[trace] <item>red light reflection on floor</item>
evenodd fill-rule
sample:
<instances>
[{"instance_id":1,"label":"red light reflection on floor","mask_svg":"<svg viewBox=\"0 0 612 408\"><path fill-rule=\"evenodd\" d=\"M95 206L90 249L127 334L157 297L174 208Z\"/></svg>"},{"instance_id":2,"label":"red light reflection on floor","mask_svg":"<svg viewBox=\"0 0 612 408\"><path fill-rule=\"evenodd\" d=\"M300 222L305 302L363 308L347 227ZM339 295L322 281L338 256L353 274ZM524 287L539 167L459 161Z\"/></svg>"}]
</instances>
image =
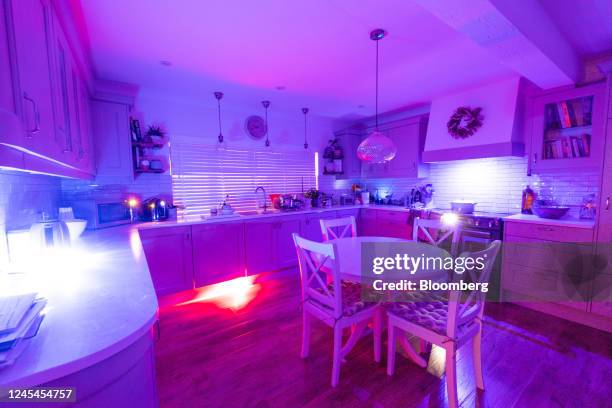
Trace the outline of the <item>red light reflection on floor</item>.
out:
<instances>
[{"instance_id":1,"label":"red light reflection on floor","mask_svg":"<svg viewBox=\"0 0 612 408\"><path fill-rule=\"evenodd\" d=\"M236 310L239 310L245 307L254 299L261 288L260 284L254 282L258 275L251 275L230 280L211 285L197 289L197 292L194 298L176 305L180 306L195 303L211 303L220 308Z\"/></svg>"}]
</instances>

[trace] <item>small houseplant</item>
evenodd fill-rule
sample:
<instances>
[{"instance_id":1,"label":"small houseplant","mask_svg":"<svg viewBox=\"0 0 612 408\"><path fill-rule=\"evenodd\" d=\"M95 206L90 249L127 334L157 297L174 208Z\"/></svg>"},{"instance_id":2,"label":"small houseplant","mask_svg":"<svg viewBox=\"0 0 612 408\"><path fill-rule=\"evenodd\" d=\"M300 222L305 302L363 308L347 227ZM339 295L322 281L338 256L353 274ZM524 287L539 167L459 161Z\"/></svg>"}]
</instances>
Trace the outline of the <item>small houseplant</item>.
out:
<instances>
[{"instance_id":1,"label":"small houseplant","mask_svg":"<svg viewBox=\"0 0 612 408\"><path fill-rule=\"evenodd\" d=\"M304 193L304 197L310 199L311 201L311 206L314 207L318 207L319 205L319 199L321 194L320 191L314 188L310 189Z\"/></svg>"}]
</instances>

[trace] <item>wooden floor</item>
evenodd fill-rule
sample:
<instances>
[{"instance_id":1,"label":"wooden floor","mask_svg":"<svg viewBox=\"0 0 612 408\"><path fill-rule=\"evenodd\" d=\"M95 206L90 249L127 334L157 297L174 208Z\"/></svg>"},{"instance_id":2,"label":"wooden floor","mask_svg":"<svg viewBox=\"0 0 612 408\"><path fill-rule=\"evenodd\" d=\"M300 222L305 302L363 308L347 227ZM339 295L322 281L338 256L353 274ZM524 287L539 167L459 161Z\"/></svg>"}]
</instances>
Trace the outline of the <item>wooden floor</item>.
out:
<instances>
[{"instance_id":1,"label":"wooden floor","mask_svg":"<svg viewBox=\"0 0 612 408\"><path fill-rule=\"evenodd\" d=\"M437 376L444 367L444 357L437 348L431 352L428 370L420 368L405 358L397 356L395 376L387 377L385 363L377 364L373 362L371 337L363 339L349 355L342 368L340 384L336 390L330 387L332 340L332 330L321 324L314 324L310 357L302 361L299 356L301 325L297 272L267 277L259 281L259 291L249 304L240 310L222 309L213 302L163 306L160 311L161 337L157 344L157 378L162 407L378 407L446 407L445 376ZM485 393L475 393L469 344L460 350L458 365L459 398L463 407L612 407L612 335L512 305L487 303L483 343ZM382 358L386 362L386 331Z\"/></svg>"}]
</instances>

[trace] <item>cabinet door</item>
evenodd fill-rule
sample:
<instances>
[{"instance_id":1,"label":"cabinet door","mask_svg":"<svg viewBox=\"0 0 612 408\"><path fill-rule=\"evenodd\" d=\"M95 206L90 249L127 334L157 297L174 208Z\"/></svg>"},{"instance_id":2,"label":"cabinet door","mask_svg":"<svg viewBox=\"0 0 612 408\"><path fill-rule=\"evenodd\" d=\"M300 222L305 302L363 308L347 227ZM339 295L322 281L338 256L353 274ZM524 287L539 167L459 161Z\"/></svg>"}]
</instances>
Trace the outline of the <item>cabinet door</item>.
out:
<instances>
[{"instance_id":1,"label":"cabinet door","mask_svg":"<svg viewBox=\"0 0 612 408\"><path fill-rule=\"evenodd\" d=\"M267 219L245 222L245 252L247 271L249 275L275 270L274 260L273 227L272 221Z\"/></svg>"},{"instance_id":2,"label":"cabinet door","mask_svg":"<svg viewBox=\"0 0 612 408\"><path fill-rule=\"evenodd\" d=\"M127 181L133 180L132 159L130 148L129 110L127 105L104 101L92 100L92 115L95 155L97 166L97 176L121 176Z\"/></svg>"},{"instance_id":3,"label":"cabinet door","mask_svg":"<svg viewBox=\"0 0 612 408\"><path fill-rule=\"evenodd\" d=\"M412 235L412 229L408 222L409 220L409 213L405 212L382 210L378 210L376 219L377 235L382 236L406 239L410 239Z\"/></svg>"},{"instance_id":4,"label":"cabinet door","mask_svg":"<svg viewBox=\"0 0 612 408\"><path fill-rule=\"evenodd\" d=\"M612 318L612 268L609 268L607 272L611 273L601 273L597 275L593 281L593 298L591 308L592 313Z\"/></svg>"},{"instance_id":5,"label":"cabinet door","mask_svg":"<svg viewBox=\"0 0 612 408\"><path fill-rule=\"evenodd\" d=\"M297 254L292 235L294 233L301 234L301 216L288 216L286 217L281 217L274 225L274 236L275 260L276 268L281 269L291 267L297 265Z\"/></svg>"},{"instance_id":6,"label":"cabinet door","mask_svg":"<svg viewBox=\"0 0 612 408\"><path fill-rule=\"evenodd\" d=\"M377 225L376 214L377 210L371 209L362 209L360 213L360 224L358 224L358 234L362 236L375 236L380 235L380 231Z\"/></svg>"},{"instance_id":7,"label":"cabinet door","mask_svg":"<svg viewBox=\"0 0 612 408\"><path fill-rule=\"evenodd\" d=\"M244 223L229 222L206 225L192 225L192 236L194 271L194 282L196 287L220 282L243 276L245 272L244 251Z\"/></svg>"},{"instance_id":8,"label":"cabinet door","mask_svg":"<svg viewBox=\"0 0 612 408\"><path fill-rule=\"evenodd\" d=\"M91 122L90 99L87 86L84 80L81 78L77 80L77 88L78 117L80 124L80 131L78 143L77 158L80 168L87 173L94 174L95 170L95 165L92 147L92 127Z\"/></svg>"},{"instance_id":9,"label":"cabinet door","mask_svg":"<svg viewBox=\"0 0 612 408\"><path fill-rule=\"evenodd\" d=\"M56 141L53 105L53 93L51 73L51 66L52 58L50 53L52 36L50 3L46 0L12 0L11 4L12 10L12 21L14 25L18 72L21 91L22 119L27 132L25 147L35 152L51 158L61 159L61 149Z\"/></svg>"},{"instance_id":10,"label":"cabinet door","mask_svg":"<svg viewBox=\"0 0 612 408\"><path fill-rule=\"evenodd\" d=\"M394 142L397 148L397 153L394 159L389 164L388 177L415 177L418 175L419 145L419 122L402 126L389 128L388 135Z\"/></svg>"},{"instance_id":11,"label":"cabinet door","mask_svg":"<svg viewBox=\"0 0 612 408\"><path fill-rule=\"evenodd\" d=\"M334 219L335 217L334 212L327 212L320 214L308 214L304 217L304 221L302 227L302 231L301 236L307 239L318 242L322 242L322 238L323 240L320 224L320 219Z\"/></svg>"},{"instance_id":12,"label":"cabinet door","mask_svg":"<svg viewBox=\"0 0 612 408\"><path fill-rule=\"evenodd\" d=\"M160 295L178 292L193 288L193 274L192 251L190 231L190 227L166 227L162 228L140 230L140 235L152 280L157 294Z\"/></svg>"},{"instance_id":13,"label":"cabinet door","mask_svg":"<svg viewBox=\"0 0 612 408\"><path fill-rule=\"evenodd\" d=\"M343 169L343 174L337 175L336 179L356 179L361 177L361 162L357 156L356 152L363 135L362 133L354 130L346 130L335 133L335 134L344 150Z\"/></svg>"}]
</instances>

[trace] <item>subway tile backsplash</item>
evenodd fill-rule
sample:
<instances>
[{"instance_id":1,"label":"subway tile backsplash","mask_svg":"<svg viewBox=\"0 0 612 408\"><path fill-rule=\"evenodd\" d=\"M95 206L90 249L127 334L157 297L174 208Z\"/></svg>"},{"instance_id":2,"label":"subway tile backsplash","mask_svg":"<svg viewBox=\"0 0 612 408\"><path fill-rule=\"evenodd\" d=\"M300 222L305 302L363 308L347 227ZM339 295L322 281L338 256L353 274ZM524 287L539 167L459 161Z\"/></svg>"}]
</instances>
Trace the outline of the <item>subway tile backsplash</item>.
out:
<instances>
[{"instance_id":1,"label":"subway tile backsplash","mask_svg":"<svg viewBox=\"0 0 612 408\"><path fill-rule=\"evenodd\" d=\"M435 206L441 208L449 208L451 200L464 199L477 201L477 210L490 212L513 213L520 212L521 194L526 185L530 184L534 190L551 195L561 203L570 206L572 215L577 215L579 207L584 196L590 193L598 194L600 174L595 170L580 170L570 169L544 175L527 176L527 159L522 157L503 157L496 158L465 160L431 164L429 177L422 179L403 178L399 179L350 180L341 180L331 183L326 179L322 184L323 189L331 187L336 190L349 190L352 182L358 182L372 192L377 191L382 195L391 193L400 198L415 186L427 183L433 183L435 191Z\"/></svg>"}]
</instances>

